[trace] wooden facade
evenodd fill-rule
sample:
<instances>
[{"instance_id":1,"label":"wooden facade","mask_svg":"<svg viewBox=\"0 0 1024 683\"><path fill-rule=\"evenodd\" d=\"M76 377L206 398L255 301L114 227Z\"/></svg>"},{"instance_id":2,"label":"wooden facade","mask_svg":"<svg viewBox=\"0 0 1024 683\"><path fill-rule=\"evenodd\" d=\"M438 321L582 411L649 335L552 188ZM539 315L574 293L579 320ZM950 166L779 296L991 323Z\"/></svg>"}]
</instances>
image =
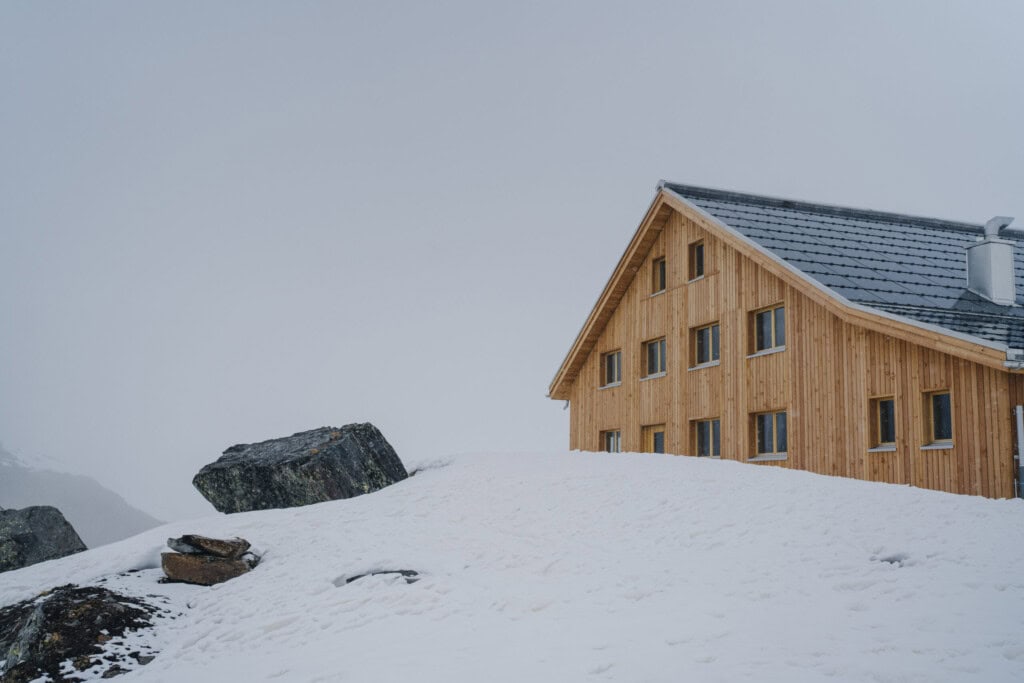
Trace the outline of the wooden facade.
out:
<instances>
[{"instance_id":1,"label":"wooden facade","mask_svg":"<svg viewBox=\"0 0 1024 683\"><path fill-rule=\"evenodd\" d=\"M1015 476L1013 406L1024 403L1024 376L1004 368L1005 355L958 339L847 308L778 263L710 223L706 217L661 192L654 203L553 383L549 395L571 403L570 448L604 451L603 433L620 431L622 451L648 451L650 427L664 425L664 452L683 455L696 454L695 422L719 419L721 458L761 462L819 473L993 497L1013 497ZM784 456L756 458L754 415L785 410L789 443ZM785 347L755 354L751 345L753 312L778 305L785 307ZM928 402L931 392L949 392L952 409L952 446L939 449L928 443ZM714 322L720 326L719 361L695 367L694 330ZM875 447L873 399L894 399L895 439L891 446ZM666 338L667 367L663 375L646 378L645 341ZM621 350L621 383L603 387L602 356ZM691 280L692 244L704 244L704 275ZM653 266L664 257L667 276L664 291L652 294Z\"/></svg>"}]
</instances>

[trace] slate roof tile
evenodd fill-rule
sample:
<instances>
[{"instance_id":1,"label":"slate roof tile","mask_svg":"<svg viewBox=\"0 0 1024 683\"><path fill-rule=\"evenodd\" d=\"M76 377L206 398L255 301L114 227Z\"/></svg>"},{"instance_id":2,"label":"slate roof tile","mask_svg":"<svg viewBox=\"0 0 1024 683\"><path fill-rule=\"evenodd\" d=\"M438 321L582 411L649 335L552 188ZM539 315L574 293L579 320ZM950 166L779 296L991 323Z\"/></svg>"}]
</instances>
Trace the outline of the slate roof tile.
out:
<instances>
[{"instance_id":1,"label":"slate roof tile","mask_svg":"<svg viewBox=\"0 0 1024 683\"><path fill-rule=\"evenodd\" d=\"M945 329L1004 344L1014 349L1024 349L1024 306L1000 306L967 290L965 249L984 233L980 225L829 206L667 183L666 187L850 301ZM1016 241L1015 268L1018 305L1024 302L1024 234L1010 229L1000 236Z\"/></svg>"}]
</instances>

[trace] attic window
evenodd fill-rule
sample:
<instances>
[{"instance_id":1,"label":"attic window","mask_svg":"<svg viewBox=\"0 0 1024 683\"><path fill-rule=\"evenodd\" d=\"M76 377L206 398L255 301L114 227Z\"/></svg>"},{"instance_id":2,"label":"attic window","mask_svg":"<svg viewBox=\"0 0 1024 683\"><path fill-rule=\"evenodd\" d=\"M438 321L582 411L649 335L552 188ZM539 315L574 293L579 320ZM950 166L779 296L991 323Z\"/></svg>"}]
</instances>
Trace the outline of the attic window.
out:
<instances>
[{"instance_id":1,"label":"attic window","mask_svg":"<svg viewBox=\"0 0 1024 683\"><path fill-rule=\"evenodd\" d=\"M785 349L786 339L785 312L784 306L780 305L752 313L751 321L753 329L753 352L757 353L773 349Z\"/></svg>"},{"instance_id":2,"label":"attic window","mask_svg":"<svg viewBox=\"0 0 1024 683\"><path fill-rule=\"evenodd\" d=\"M657 294L665 291L666 287L666 279L667 275L666 266L666 261L665 257L656 258L652 263L652 294Z\"/></svg>"},{"instance_id":3,"label":"attic window","mask_svg":"<svg viewBox=\"0 0 1024 683\"><path fill-rule=\"evenodd\" d=\"M688 256L688 280L692 281L703 277L705 273L705 265L704 256L705 248L703 239L689 245Z\"/></svg>"},{"instance_id":4,"label":"attic window","mask_svg":"<svg viewBox=\"0 0 1024 683\"><path fill-rule=\"evenodd\" d=\"M602 369L601 386L604 387L616 386L621 384L621 350L602 354Z\"/></svg>"}]
</instances>

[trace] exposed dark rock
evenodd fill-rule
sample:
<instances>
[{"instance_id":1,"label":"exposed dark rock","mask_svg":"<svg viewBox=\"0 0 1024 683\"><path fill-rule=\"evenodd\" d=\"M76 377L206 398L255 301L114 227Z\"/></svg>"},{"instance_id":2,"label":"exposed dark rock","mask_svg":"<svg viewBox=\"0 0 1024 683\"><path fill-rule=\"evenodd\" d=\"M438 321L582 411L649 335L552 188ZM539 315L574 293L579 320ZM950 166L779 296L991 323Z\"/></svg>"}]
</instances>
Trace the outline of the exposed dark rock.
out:
<instances>
[{"instance_id":1,"label":"exposed dark rock","mask_svg":"<svg viewBox=\"0 0 1024 683\"><path fill-rule=\"evenodd\" d=\"M347 425L341 428L325 427L255 444L236 445L226 450L220 459L204 467L193 479L193 484L219 511L228 513L300 506L370 493L408 477L404 466L393 449L376 427L369 423Z\"/></svg>"},{"instance_id":2,"label":"exposed dark rock","mask_svg":"<svg viewBox=\"0 0 1024 683\"><path fill-rule=\"evenodd\" d=\"M344 580L346 585L367 576L372 576L392 574L398 574L402 576L407 584L416 583L419 579L419 575L417 571L413 570L377 570L349 577Z\"/></svg>"},{"instance_id":3,"label":"exposed dark rock","mask_svg":"<svg viewBox=\"0 0 1024 683\"><path fill-rule=\"evenodd\" d=\"M248 572L256 564L256 560L251 556L239 559L231 559L209 555L174 553L163 553L161 557L163 569L168 581L188 583L207 586L223 582L237 577Z\"/></svg>"},{"instance_id":4,"label":"exposed dark rock","mask_svg":"<svg viewBox=\"0 0 1024 683\"><path fill-rule=\"evenodd\" d=\"M242 538L226 539L216 539L198 535L187 534L179 538L172 538L167 541L168 546L179 553L192 554L205 554L230 559L237 559L243 556L250 547L249 542Z\"/></svg>"},{"instance_id":5,"label":"exposed dark rock","mask_svg":"<svg viewBox=\"0 0 1024 683\"><path fill-rule=\"evenodd\" d=\"M38 597L0 609L0 681L7 683L23 683L47 675L52 680L64 680L61 670L62 663L69 662L75 670L82 671L97 666L108 666L102 675L106 677L128 672L105 655L104 644L130 631L150 627L153 615L161 610L140 599L116 593L100 587L81 587L69 584L52 590ZM153 653L147 652L143 656L151 657Z\"/></svg>"},{"instance_id":6,"label":"exposed dark rock","mask_svg":"<svg viewBox=\"0 0 1024 683\"><path fill-rule=\"evenodd\" d=\"M85 550L86 547L71 525L56 508L48 506L37 506L16 510L0 510L0 572L6 571L65 556Z\"/></svg>"}]
</instances>

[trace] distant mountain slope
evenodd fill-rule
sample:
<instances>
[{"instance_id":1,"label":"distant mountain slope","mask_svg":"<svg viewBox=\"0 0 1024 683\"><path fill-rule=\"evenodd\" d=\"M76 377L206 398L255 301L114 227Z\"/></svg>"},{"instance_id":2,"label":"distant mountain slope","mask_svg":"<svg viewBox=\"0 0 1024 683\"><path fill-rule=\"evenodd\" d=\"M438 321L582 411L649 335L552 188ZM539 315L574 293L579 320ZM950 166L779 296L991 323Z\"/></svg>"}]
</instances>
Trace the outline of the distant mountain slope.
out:
<instances>
[{"instance_id":1,"label":"distant mountain slope","mask_svg":"<svg viewBox=\"0 0 1024 683\"><path fill-rule=\"evenodd\" d=\"M133 507L117 494L88 477L63 473L27 466L0 446L0 507L16 509L36 505L51 505L58 508L73 526L88 547L92 548L132 536L163 523L144 512Z\"/></svg>"}]
</instances>

